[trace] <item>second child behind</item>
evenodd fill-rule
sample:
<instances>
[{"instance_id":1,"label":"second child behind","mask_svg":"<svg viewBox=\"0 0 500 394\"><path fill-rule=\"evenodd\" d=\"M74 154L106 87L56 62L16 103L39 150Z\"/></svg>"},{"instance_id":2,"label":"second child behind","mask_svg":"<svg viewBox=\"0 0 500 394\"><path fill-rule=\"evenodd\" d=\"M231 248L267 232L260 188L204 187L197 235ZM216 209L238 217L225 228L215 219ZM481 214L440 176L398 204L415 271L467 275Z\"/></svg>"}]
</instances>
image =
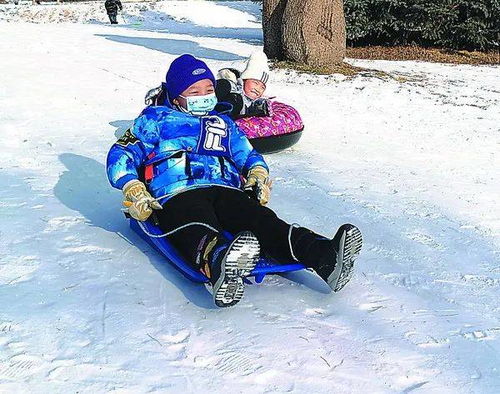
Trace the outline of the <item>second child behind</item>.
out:
<instances>
[{"instance_id":1,"label":"second child behind","mask_svg":"<svg viewBox=\"0 0 500 394\"><path fill-rule=\"evenodd\" d=\"M269 116L269 104L267 99L263 97L270 76L267 56L261 51L257 51L250 56L247 62L245 70L241 74L238 70L231 68L227 68L221 69L218 73L218 78L216 88L216 94L219 102L226 102L232 105L231 117L234 119L253 116Z\"/></svg>"}]
</instances>

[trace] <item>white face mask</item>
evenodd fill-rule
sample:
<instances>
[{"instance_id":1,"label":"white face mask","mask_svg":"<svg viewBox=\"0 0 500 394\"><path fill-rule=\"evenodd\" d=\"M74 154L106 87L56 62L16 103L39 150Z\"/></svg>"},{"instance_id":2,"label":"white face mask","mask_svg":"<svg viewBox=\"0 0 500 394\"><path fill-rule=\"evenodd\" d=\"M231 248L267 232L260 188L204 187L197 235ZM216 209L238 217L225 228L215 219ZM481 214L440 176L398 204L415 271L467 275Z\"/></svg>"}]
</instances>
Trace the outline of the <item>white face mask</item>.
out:
<instances>
[{"instance_id":1,"label":"white face mask","mask_svg":"<svg viewBox=\"0 0 500 394\"><path fill-rule=\"evenodd\" d=\"M191 114L196 115L205 114L213 110L217 103L217 98L214 92L209 94L200 96L186 96L179 95L186 100L186 111Z\"/></svg>"}]
</instances>

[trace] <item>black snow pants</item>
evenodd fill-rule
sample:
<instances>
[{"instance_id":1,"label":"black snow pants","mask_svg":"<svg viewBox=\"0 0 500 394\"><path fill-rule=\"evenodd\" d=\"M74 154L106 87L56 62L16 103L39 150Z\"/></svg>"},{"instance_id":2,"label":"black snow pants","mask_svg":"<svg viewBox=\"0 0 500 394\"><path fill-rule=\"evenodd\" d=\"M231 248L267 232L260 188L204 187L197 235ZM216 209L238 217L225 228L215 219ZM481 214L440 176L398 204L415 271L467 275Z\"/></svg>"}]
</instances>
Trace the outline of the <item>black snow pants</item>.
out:
<instances>
[{"instance_id":1,"label":"black snow pants","mask_svg":"<svg viewBox=\"0 0 500 394\"><path fill-rule=\"evenodd\" d=\"M117 19L117 12L111 12L107 14L109 15L108 16L111 24L118 24Z\"/></svg>"},{"instance_id":2,"label":"black snow pants","mask_svg":"<svg viewBox=\"0 0 500 394\"><path fill-rule=\"evenodd\" d=\"M257 238L261 246L261 251L280 261L293 262L291 246L295 257L305 264L314 268L314 264L308 264L305 254L313 241L324 238L303 227L296 227L291 231L291 225L280 219L271 209L261 205L242 191L235 189L214 186L214 187L201 188L181 193L173 197L164 204L163 209L154 211L164 232L168 232L190 223L202 223L211 226L214 230L202 225L192 225L184 228L170 235L169 239L172 243L194 268L199 268L196 264L196 257L206 243L216 235L220 237L226 231L234 235L245 230L251 231Z\"/></svg>"}]
</instances>

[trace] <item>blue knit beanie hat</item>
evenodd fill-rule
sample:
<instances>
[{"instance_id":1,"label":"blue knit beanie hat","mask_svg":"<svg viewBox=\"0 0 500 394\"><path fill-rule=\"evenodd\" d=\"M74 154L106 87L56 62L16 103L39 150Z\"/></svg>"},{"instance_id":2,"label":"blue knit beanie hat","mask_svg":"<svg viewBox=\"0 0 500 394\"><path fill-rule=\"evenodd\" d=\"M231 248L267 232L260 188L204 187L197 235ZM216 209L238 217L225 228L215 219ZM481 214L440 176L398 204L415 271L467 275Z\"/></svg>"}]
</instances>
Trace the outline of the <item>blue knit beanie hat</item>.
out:
<instances>
[{"instance_id":1,"label":"blue knit beanie hat","mask_svg":"<svg viewBox=\"0 0 500 394\"><path fill-rule=\"evenodd\" d=\"M215 78L213 74L204 62L188 54L183 54L175 59L171 64L166 75L166 89L170 103L192 84L204 79L210 79L215 87L216 83Z\"/></svg>"}]
</instances>

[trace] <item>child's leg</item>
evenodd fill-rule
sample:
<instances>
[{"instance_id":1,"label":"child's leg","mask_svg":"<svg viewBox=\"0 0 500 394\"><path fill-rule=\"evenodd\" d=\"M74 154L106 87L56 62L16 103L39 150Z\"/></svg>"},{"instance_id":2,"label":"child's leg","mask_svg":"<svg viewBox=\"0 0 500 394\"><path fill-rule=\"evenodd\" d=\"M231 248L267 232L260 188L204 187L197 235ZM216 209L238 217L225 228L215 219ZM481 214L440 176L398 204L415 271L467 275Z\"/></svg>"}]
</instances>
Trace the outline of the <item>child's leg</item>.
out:
<instances>
[{"instance_id":1,"label":"child's leg","mask_svg":"<svg viewBox=\"0 0 500 394\"><path fill-rule=\"evenodd\" d=\"M187 260L194 268L200 268L197 258L201 250L212 240L217 236L223 236L220 232L222 228L215 213L213 204L215 188L203 188L182 193L172 198L165 203L162 210L153 211L158 217L162 231L167 232L180 229L168 237L174 246ZM182 225L187 227L179 229Z\"/></svg>"},{"instance_id":2,"label":"child's leg","mask_svg":"<svg viewBox=\"0 0 500 394\"><path fill-rule=\"evenodd\" d=\"M350 279L352 274L354 262L360 252L362 243L361 233L356 226L349 224L342 225L331 240L302 227L292 227L281 219L270 209L262 206L257 202L249 198L245 193L235 190L225 190L220 188L215 204L217 217L224 228L232 232L248 230L254 233L262 246L263 251L268 253L273 257L284 262L296 260L313 269L327 282L334 291L340 291Z\"/></svg>"},{"instance_id":3,"label":"child's leg","mask_svg":"<svg viewBox=\"0 0 500 394\"><path fill-rule=\"evenodd\" d=\"M294 256L308 266L309 259L306 253L311 243L319 239L325 240L327 239L303 227L291 228L291 225L282 220L270 209L261 205L256 201L248 197L244 192L231 189L217 188L218 192L215 202L215 210L218 218L223 228L234 234L246 230L253 232L258 239L263 251L280 260L290 262L294 261Z\"/></svg>"},{"instance_id":4,"label":"child's leg","mask_svg":"<svg viewBox=\"0 0 500 394\"><path fill-rule=\"evenodd\" d=\"M195 269L200 269L209 279L212 285L214 301L218 307L226 307L234 305L241 300L244 292L244 283L243 278L251 274L259 258L260 247L256 237L249 232L243 232L237 235L231 243L220 232L221 226L214 210L214 199L219 188L203 188L180 194L168 201L158 215L164 231L169 232L176 228L190 224L192 225L181 229L169 237L172 243L187 259Z\"/></svg>"}]
</instances>

